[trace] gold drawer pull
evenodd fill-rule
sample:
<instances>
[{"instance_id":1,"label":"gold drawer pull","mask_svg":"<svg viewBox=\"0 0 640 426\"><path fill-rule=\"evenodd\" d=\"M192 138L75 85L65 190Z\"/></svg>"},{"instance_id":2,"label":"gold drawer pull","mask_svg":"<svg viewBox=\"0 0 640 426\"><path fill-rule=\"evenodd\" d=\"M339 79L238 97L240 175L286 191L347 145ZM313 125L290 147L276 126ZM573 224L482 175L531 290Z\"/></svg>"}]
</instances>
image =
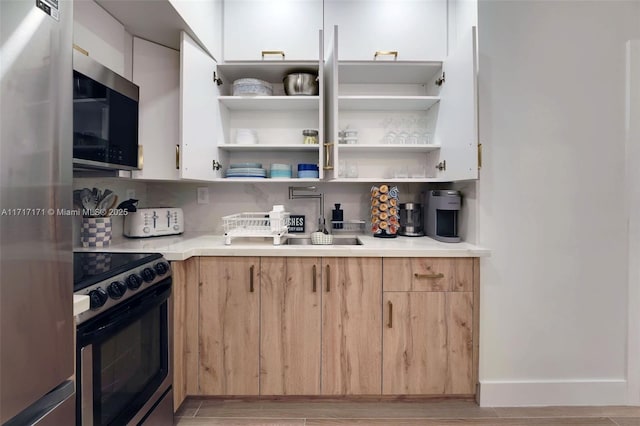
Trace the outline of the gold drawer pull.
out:
<instances>
[{"instance_id":1,"label":"gold drawer pull","mask_svg":"<svg viewBox=\"0 0 640 426\"><path fill-rule=\"evenodd\" d=\"M445 277L443 276L445 275L441 273L421 274L415 273L414 276L415 278L420 279L437 279Z\"/></svg>"},{"instance_id":2,"label":"gold drawer pull","mask_svg":"<svg viewBox=\"0 0 640 426\"><path fill-rule=\"evenodd\" d=\"M393 306L391 301L388 301L389 314L388 327L388 328L392 328L392 320L393 310Z\"/></svg>"},{"instance_id":3,"label":"gold drawer pull","mask_svg":"<svg viewBox=\"0 0 640 426\"><path fill-rule=\"evenodd\" d=\"M284 51L274 50L265 50L261 52L262 59L264 60L265 55L281 55L283 61L285 58L285 53Z\"/></svg>"},{"instance_id":4,"label":"gold drawer pull","mask_svg":"<svg viewBox=\"0 0 640 426\"><path fill-rule=\"evenodd\" d=\"M398 51L376 51L374 55L374 60L376 60L378 56L394 56L394 60L397 60L398 55Z\"/></svg>"}]
</instances>

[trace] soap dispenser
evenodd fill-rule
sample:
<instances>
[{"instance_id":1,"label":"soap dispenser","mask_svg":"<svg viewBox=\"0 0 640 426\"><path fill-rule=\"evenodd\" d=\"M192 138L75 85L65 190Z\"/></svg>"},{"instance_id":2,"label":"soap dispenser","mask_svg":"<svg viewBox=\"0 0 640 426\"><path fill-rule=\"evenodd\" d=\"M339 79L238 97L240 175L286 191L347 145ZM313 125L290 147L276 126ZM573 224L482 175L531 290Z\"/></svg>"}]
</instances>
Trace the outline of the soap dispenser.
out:
<instances>
[{"instance_id":1,"label":"soap dispenser","mask_svg":"<svg viewBox=\"0 0 640 426\"><path fill-rule=\"evenodd\" d=\"M332 210L332 223L333 221L332 228L335 229L343 229L343 223L334 223L337 222L343 222L343 211L344 210L340 209L340 204L336 202L334 210Z\"/></svg>"}]
</instances>

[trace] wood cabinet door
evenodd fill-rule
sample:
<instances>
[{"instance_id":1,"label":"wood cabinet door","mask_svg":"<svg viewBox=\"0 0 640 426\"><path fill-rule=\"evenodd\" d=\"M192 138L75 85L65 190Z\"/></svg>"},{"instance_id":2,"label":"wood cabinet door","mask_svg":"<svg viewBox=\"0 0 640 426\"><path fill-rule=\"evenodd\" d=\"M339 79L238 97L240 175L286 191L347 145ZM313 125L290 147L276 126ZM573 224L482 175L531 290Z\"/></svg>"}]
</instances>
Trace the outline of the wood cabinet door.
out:
<instances>
[{"instance_id":1,"label":"wood cabinet door","mask_svg":"<svg viewBox=\"0 0 640 426\"><path fill-rule=\"evenodd\" d=\"M320 393L320 341L321 319L320 258L281 257L262 257L261 262L261 301L260 374L260 395L316 395Z\"/></svg>"},{"instance_id":2,"label":"wood cabinet door","mask_svg":"<svg viewBox=\"0 0 640 426\"><path fill-rule=\"evenodd\" d=\"M187 395L198 395L198 314L199 274L199 258L195 257L184 261L171 263L173 288L172 292L173 360L173 382L174 410L178 409Z\"/></svg>"},{"instance_id":3,"label":"wood cabinet door","mask_svg":"<svg viewBox=\"0 0 640 426\"><path fill-rule=\"evenodd\" d=\"M474 384L472 367L473 359L472 323L473 314L472 292L384 292L383 357L383 394L396 395L422 394L427 395L469 395L474 393Z\"/></svg>"},{"instance_id":4,"label":"wood cabinet door","mask_svg":"<svg viewBox=\"0 0 640 426\"><path fill-rule=\"evenodd\" d=\"M326 395L379 395L381 391L381 352L382 326L381 309L382 287L382 258L342 258L323 258L322 282L322 369L321 394Z\"/></svg>"},{"instance_id":5,"label":"wood cabinet door","mask_svg":"<svg viewBox=\"0 0 640 426\"><path fill-rule=\"evenodd\" d=\"M200 350L199 381L200 395L259 395L259 330L260 284L259 274L260 257L202 257L200 263L200 298L199 321Z\"/></svg>"}]
</instances>

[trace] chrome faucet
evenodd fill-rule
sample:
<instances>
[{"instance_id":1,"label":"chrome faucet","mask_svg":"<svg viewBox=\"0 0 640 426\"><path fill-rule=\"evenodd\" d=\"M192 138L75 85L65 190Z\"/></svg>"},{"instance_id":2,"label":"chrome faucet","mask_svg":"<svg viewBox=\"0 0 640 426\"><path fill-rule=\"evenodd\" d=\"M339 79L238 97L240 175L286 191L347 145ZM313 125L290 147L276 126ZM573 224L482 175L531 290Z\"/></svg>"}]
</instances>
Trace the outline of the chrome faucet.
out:
<instances>
[{"instance_id":1,"label":"chrome faucet","mask_svg":"<svg viewBox=\"0 0 640 426\"><path fill-rule=\"evenodd\" d=\"M307 194L301 194L296 192L300 191L315 192L317 191L317 187L313 186L308 186L306 187L289 187L289 199L319 199L320 205L320 212L318 222L318 232L323 232L324 234L328 234L325 224L324 211L324 197L323 193Z\"/></svg>"}]
</instances>

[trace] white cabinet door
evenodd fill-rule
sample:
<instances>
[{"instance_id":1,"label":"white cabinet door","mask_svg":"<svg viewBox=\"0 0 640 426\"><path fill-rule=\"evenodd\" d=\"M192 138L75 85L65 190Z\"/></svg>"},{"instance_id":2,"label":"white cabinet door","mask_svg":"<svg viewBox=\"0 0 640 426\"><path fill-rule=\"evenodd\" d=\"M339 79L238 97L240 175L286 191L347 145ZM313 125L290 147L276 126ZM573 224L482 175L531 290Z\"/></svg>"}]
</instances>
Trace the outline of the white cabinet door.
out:
<instances>
[{"instance_id":1,"label":"white cabinet door","mask_svg":"<svg viewBox=\"0 0 640 426\"><path fill-rule=\"evenodd\" d=\"M441 89L440 96L439 113L434 136L436 143L442 145L439 154L439 162L446 161L446 168L438 173L437 177L452 181L478 178L477 76L476 28L472 27L466 36L461 39L457 47L444 63L443 68L445 79Z\"/></svg>"},{"instance_id":2,"label":"white cabinet door","mask_svg":"<svg viewBox=\"0 0 640 426\"><path fill-rule=\"evenodd\" d=\"M338 178L338 164L339 160L338 155L338 63L337 59L338 51L338 27L333 27L329 32L332 34L329 53L325 55L326 59L324 66L324 95L326 104L324 113L326 138L325 142L334 145L329 145L329 149L323 149L321 153L321 165L329 165L323 175L325 178L332 179ZM329 153L329 158L323 158Z\"/></svg>"},{"instance_id":3,"label":"white cabinet door","mask_svg":"<svg viewBox=\"0 0 640 426\"><path fill-rule=\"evenodd\" d=\"M216 68L216 62L190 37L182 31L181 36L180 69L181 82L180 87L180 174L182 179L210 180L221 177L221 169L216 170L215 163L219 162L218 151L218 141L222 141L218 99L219 89L213 79Z\"/></svg>"},{"instance_id":4,"label":"white cabinet door","mask_svg":"<svg viewBox=\"0 0 640 426\"><path fill-rule=\"evenodd\" d=\"M195 1L189 0L169 0L169 2L191 29L194 35L218 62L222 62L222 0Z\"/></svg>"},{"instance_id":5,"label":"white cabinet door","mask_svg":"<svg viewBox=\"0 0 640 426\"><path fill-rule=\"evenodd\" d=\"M133 44L133 82L140 87L139 106L139 143L142 148L143 158L142 171L133 171L133 178L146 179L175 180L180 177L176 165L176 149L179 143L180 58L180 52L139 38L134 37Z\"/></svg>"},{"instance_id":6,"label":"white cabinet door","mask_svg":"<svg viewBox=\"0 0 640 426\"><path fill-rule=\"evenodd\" d=\"M262 60L262 51L283 51L287 60L299 61L306 60L319 60L317 38L318 32L323 26L323 5L321 0L224 0L224 61L235 61ZM282 60L281 55L265 55L264 60Z\"/></svg>"},{"instance_id":7,"label":"white cabinet door","mask_svg":"<svg viewBox=\"0 0 640 426\"><path fill-rule=\"evenodd\" d=\"M397 60L409 61L418 60L443 60L447 52L447 0L324 0L324 23L326 29L338 25L340 29L340 60L373 60L376 51L398 51ZM382 56L379 60L393 59L393 56Z\"/></svg>"}]
</instances>

